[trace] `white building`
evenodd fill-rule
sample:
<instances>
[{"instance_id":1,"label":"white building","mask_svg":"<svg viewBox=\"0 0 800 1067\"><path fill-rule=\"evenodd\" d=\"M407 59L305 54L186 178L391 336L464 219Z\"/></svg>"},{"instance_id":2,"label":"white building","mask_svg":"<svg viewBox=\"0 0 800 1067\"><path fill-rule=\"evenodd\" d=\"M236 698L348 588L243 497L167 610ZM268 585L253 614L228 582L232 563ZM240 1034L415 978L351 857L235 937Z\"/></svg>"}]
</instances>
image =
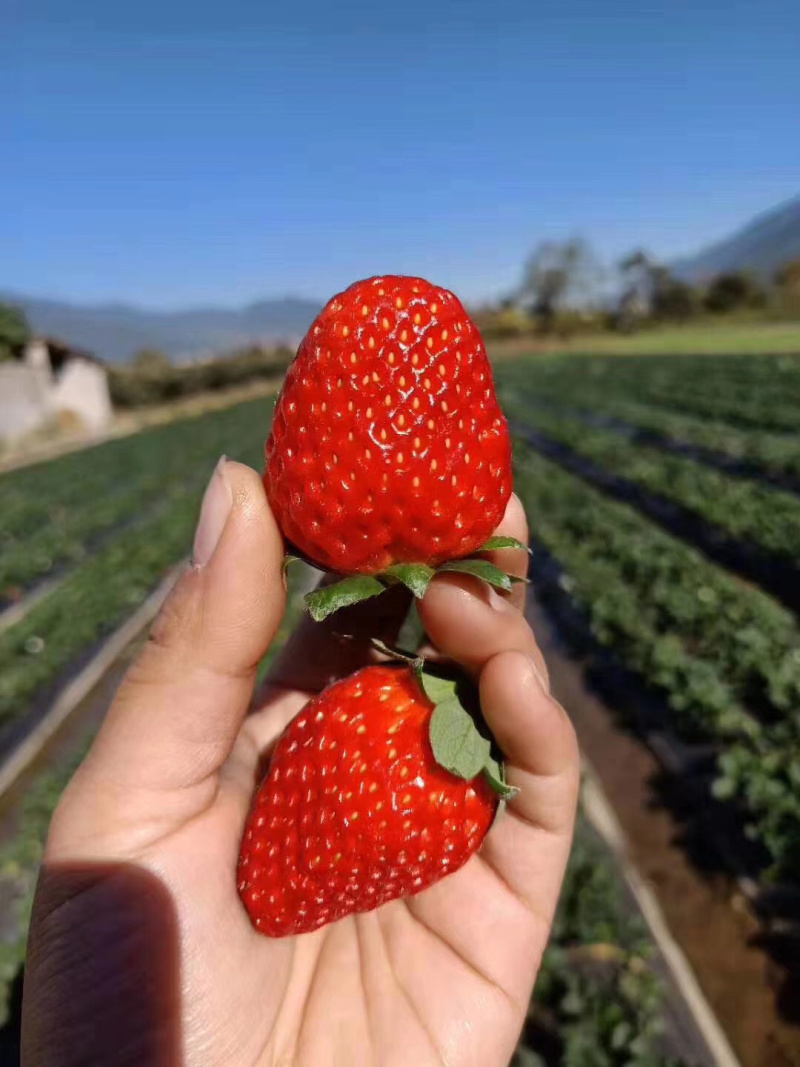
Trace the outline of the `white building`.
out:
<instances>
[{"instance_id":1,"label":"white building","mask_svg":"<svg viewBox=\"0 0 800 1067\"><path fill-rule=\"evenodd\" d=\"M113 416L106 371L102 363L91 355L49 338L34 338L25 345L16 358L0 364L0 440L12 441L32 432L57 423L66 412L91 434L103 430Z\"/></svg>"}]
</instances>

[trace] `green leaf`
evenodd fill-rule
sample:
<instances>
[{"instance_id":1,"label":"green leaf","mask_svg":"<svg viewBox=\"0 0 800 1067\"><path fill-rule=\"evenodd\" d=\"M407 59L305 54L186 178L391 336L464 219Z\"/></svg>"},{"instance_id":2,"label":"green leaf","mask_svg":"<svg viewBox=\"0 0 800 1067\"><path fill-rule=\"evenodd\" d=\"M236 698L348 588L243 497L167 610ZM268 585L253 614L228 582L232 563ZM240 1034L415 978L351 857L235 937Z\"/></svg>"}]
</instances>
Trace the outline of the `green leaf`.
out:
<instances>
[{"instance_id":1,"label":"green leaf","mask_svg":"<svg viewBox=\"0 0 800 1067\"><path fill-rule=\"evenodd\" d=\"M380 577L388 577L400 582L405 585L413 593L416 598L421 599L424 595L429 584L435 573L431 567L420 563L402 563L396 564L382 572Z\"/></svg>"},{"instance_id":2,"label":"green leaf","mask_svg":"<svg viewBox=\"0 0 800 1067\"><path fill-rule=\"evenodd\" d=\"M494 791L500 796L501 800L509 800L519 794L520 790L516 787L511 786L506 783L504 770L502 764L493 757L490 756L482 769L484 776Z\"/></svg>"},{"instance_id":3,"label":"green leaf","mask_svg":"<svg viewBox=\"0 0 800 1067\"><path fill-rule=\"evenodd\" d=\"M296 562L301 562L301 557L288 553L283 557L282 564L282 574L285 575L291 565Z\"/></svg>"},{"instance_id":4,"label":"green leaf","mask_svg":"<svg viewBox=\"0 0 800 1067\"><path fill-rule=\"evenodd\" d=\"M412 600L406 618L397 634L397 642L400 647L416 650L421 646L424 637L425 629L419 614L416 600Z\"/></svg>"},{"instance_id":5,"label":"green leaf","mask_svg":"<svg viewBox=\"0 0 800 1067\"><path fill-rule=\"evenodd\" d=\"M493 564L486 560L470 559L465 559L448 562L442 565L437 569L437 573L448 572L464 573L481 579L494 586L507 592L511 590L513 581L517 580L508 575Z\"/></svg>"},{"instance_id":6,"label":"green leaf","mask_svg":"<svg viewBox=\"0 0 800 1067\"><path fill-rule=\"evenodd\" d=\"M454 696L436 706L430 721L429 734L435 760L443 767L460 778L472 779L481 771L490 756L490 741L480 734L474 721Z\"/></svg>"},{"instance_id":7,"label":"green leaf","mask_svg":"<svg viewBox=\"0 0 800 1067\"><path fill-rule=\"evenodd\" d=\"M423 663L418 672L418 679L428 699L435 704L456 699L457 682L454 678L442 677L423 668Z\"/></svg>"},{"instance_id":8,"label":"green leaf","mask_svg":"<svg viewBox=\"0 0 800 1067\"><path fill-rule=\"evenodd\" d=\"M373 637L370 642L373 647L378 651L391 658L399 660L411 665L415 671L421 670L423 659L414 652L404 648L399 645L390 645L378 638Z\"/></svg>"},{"instance_id":9,"label":"green leaf","mask_svg":"<svg viewBox=\"0 0 800 1067\"><path fill-rule=\"evenodd\" d=\"M307 609L315 621L322 621L330 614L339 609L362 601L385 591L386 586L376 578L371 576L352 576L330 585L318 588L307 594L305 598Z\"/></svg>"},{"instance_id":10,"label":"green leaf","mask_svg":"<svg viewBox=\"0 0 800 1067\"><path fill-rule=\"evenodd\" d=\"M486 552L504 549L520 549L530 553L529 547L513 537L497 535L490 538L475 551L482 552Z\"/></svg>"},{"instance_id":11,"label":"green leaf","mask_svg":"<svg viewBox=\"0 0 800 1067\"><path fill-rule=\"evenodd\" d=\"M462 675L455 677L445 675L420 660L415 666L416 677L425 694L435 706L429 725L429 735L434 757L442 767L457 776L469 780L482 773L500 799L499 809L507 799L517 795L519 790L506 784L502 765L493 757L491 741L479 728L478 724L481 720L476 688Z\"/></svg>"}]
</instances>

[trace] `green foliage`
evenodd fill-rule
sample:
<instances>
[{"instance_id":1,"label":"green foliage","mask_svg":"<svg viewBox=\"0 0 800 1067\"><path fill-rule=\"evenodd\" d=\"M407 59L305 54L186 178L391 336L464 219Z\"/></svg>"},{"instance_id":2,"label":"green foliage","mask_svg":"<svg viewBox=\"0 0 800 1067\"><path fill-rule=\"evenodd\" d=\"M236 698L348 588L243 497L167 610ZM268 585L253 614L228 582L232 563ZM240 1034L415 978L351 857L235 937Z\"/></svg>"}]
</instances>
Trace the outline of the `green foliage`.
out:
<instances>
[{"instance_id":1,"label":"green foliage","mask_svg":"<svg viewBox=\"0 0 800 1067\"><path fill-rule=\"evenodd\" d=\"M41 567L41 552L50 548L54 523L70 531L67 554L59 558L77 563L64 582L20 621L0 635L0 723L23 717L35 696L57 682L72 662L139 606L169 568L189 552L202 490L221 452L258 463L269 421L263 400L242 405L65 456L56 461L0 476L0 566L7 580L21 582ZM122 528L102 527L107 539L92 551L90 537L97 534L92 506L98 499L97 510L105 523L123 523ZM130 482L119 480L126 468L131 474Z\"/></svg>"},{"instance_id":2,"label":"green foliage","mask_svg":"<svg viewBox=\"0 0 800 1067\"><path fill-rule=\"evenodd\" d=\"M383 593L387 586L377 578L369 575L356 575L346 577L332 584L319 587L306 595L305 602L311 617L317 622L321 622L329 615L339 610Z\"/></svg>"},{"instance_id":3,"label":"green foliage","mask_svg":"<svg viewBox=\"0 0 800 1067\"><path fill-rule=\"evenodd\" d=\"M704 305L710 311L716 313L727 313L745 308L763 306L766 299L766 295L760 285L749 275L743 272L729 272L718 275L709 285L704 298Z\"/></svg>"},{"instance_id":4,"label":"green foliage","mask_svg":"<svg viewBox=\"0 0 800 1067\"><path fill-rule=\"evenodd\" d=\"M10 357L14 349L24 344L30 336L30 328L23 312L14 306L0 302L0 361Z\"/></svg>"},{"instance_id":5,"label":"green foliage","mask_svg":"<svg viewBox=\"0 0 800 1067\"><path fill-rule=\"evenodd\" d=\"M253 347L226 357L183 366L166 365L152 352L141 353L130 367L109 367L109 385L112 401L116 407L129 408L162 403L199 393L231 387L260 379L280 379L294 356L288 348L265 349Z\"/></svg>"},{"instance_id":6,"label":"green foliage","mask_svg":"<svg viewBox=\"0 0 800 1067\"><path fill-rule=\"evenodd\" d=\"M513 306L503 305L498 308L482 308L472 313L472 317L484 338L502 340L518 338L532 334L535 328L536 322L524 309Z\"/></svg>"},{"instance_id":7,"label":"green foliage","mask_svg":"<svg viewBox=\"0 0 800 1067\"><path fill-rule=\"evenodd\" d=\"M653 431L674 444L694 446L716 452L732 461L745 460L766 476L800 476L800 434L741 428L677 410L652 406L611 389L589 387L568 398L566 410L588 420L599 418L618 419L634 428ZM552 392L553 404L562 405L566 397L560 387ZM536 393L540 401L549 394L539 386Z\"/></svg>"},{"instance_id":8,"label":"green foliage","mask_svg":"<svg viewBox=\"0 0 800 1067\"><path fill-rule=\"evenodd\" d=\"M554 554L565 570L560 586L585 614L595 638L665 698L673 713L673 728L687 740L710 739L719 745L716 792L739 806L752 834L773 858L773 875L800 881L800 627L794 616L762 592L740 581L640 515L520 444L517 450L517 489L526 503L535 540ZM748 480L730 478L693 461L632 444L624 435L596 428L573 413L633 415L642 423L786 468L798 463L800 437L745 429L653 404L712 398L717 410L762 419L800 396L800 359L757 359L582 360L573 358L526 363L502 368L500 377L510 413L606 468L689 507L741 539L749 539L791 561L798 559L800 503L796 497Z\"/></svg>"},{"instance_id":9,"label":"green foliage","mask_svg":"<svg viewBox=\"0 0 800 1067\"><path fill-rule=\"evenodd\" d=\"M532 453L520 450L517 487L531 514L537 516L534 536L557 556L567 570L567 591L587 613L594 636L653 687L661 691L674 713L674 728L687 739L716 738L724 742L729 761L720 763L719 778L742 806L753 832L772 856L775 873L787 878L800 879L800 810L795 782L800 745L800 631L791 615L758 591L741 584L682 543L662 533L628 507L611 502L579 480ZM771 708L773 721L763 723L748 713L748 707Z\"/></svg>"},{"instance_id":10,"label":"green foliage","mask_svg":"<svg viewBox=\"0 0 800 1067\"><path fill-rule=\"evenodd\" d=\"M558 1060L559 1067L669 1067L670 1063L661 1050L663 988L648 963L652 951L641 919L625 907L618 878L605 851L580 821L549 945L546 951L528 1018L534 1025L543 1018L550 1019L561 1050ZM534 1063L536 1040L525 1039L511 1064Z\"/></svg>"},{"instance_id":11,"label":"green foliage","mask_svg":"<svg viewBox=\"0 0 800 1067\"><path fill-rule=\"evenodd\" d=\"M131 363L131 367L138 372L156 374L160 372L168 371L170 364L169 358L162 350L150 348L145 348L138 351L133 357Z\"/></svg>"},{"instance_id":12,"label":"green foliage","mask_svg":"<svg viewBox=\"0 0 800 1067\"><path fill-rule=\"evenodd\" d=\"M665 267L654 268L652 281L651 314L656 321L682 321L690 318L699 310L700 295L690 284L673 276Z\"/></svg>"},{"instance_id":13,"label":"green foliage","mask_svg":"<svg viewBox=\"0 0 800 1067\"><path fill-rule=\"evenodd\" d=\"M534 408L524 410L527 423L574 452L591 460L610 472L682 505L739 540L752 542L770 553L785 557L791 565L800 558L800 500L796 496L753 481L731 477L686 457L665 453L659 449L635 445L617 432L590 426L582 419L558 410ZM521 412L525 404L511 409Z\"/></svg>"},{"instance_id":14,"label":"green foliage","mask_svg":"<svg viewBox=\"0 0 800 1067\"><path fill-rule=\"evenodd\" d=\"M775 286L780 289L800 294L800 259L793 259L781 265L775 272L773 280Z\"/></svg>"}]
</instances>

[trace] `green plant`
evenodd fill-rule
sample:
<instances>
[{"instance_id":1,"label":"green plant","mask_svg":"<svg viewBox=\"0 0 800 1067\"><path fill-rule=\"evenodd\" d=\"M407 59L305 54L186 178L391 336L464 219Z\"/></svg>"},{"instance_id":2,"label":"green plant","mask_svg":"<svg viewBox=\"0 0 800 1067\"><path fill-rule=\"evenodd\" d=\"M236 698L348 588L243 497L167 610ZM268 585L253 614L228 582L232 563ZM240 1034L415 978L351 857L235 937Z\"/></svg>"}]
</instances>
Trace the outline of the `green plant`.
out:
<instances>
[{"instance_id":1,"label":"green plant","mask_svg":"<svg viewBox=\"0 0 800 1067\"><path fill-rule=\"evenodd\" d=\"M536 1032L536 1025L548 1020L560 1046L558 1067L676 1067L676 1062L665 1057L661 1046L663 989L651 966L652 947L642 920L625 905L617 875L605 850L580 819L549 946L546 951L529 1013L530 1024L525 1033ZM523 1065L537 1055L535 1038L526 1037L513 1063Z\"/></svg>"}]
</instances>

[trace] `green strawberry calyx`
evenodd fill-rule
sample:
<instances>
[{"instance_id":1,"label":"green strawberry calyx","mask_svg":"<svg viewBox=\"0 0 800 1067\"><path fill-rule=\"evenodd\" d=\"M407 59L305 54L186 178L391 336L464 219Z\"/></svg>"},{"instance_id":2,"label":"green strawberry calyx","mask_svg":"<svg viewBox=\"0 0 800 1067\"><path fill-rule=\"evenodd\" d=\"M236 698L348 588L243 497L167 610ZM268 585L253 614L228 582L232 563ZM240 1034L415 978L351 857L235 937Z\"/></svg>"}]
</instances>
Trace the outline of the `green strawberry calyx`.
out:
<instances>
[{"instance_id":1,"label":"green strawberry calyx","mask_svg":"<svg viewBox=\"0 0 800 1067\"><path fill-rule=\"evenodd\" d=\"M314 621L321 621L335 611L378 595L394 585L404 584L418 600L424 596L430 582L439 573L461 573L473 576L505 592L509 592L515 583L526 582L524 578L508 574L488 560L479 556L448 561L434 568L422 563L398 563L375 575L352 575L316 589L304 596L306 606ZM509 548L528 550L519 540L506 536L493 536L477 549L477 553L486 553ZM284 560L284 570L299 556L287 555Z\"/></svg>"},{"instance_id":2,"label":"green strawberry calyx","mask_svg":"<svg viewBox=\"0 0 800 1067\"><path fill-rule=\"evenodd\" d=\"M507 784L503 764L480 710L477 690L463 674L456 675L427 661L423 657L390 647L374 638L373 644L378 651L409 664L423 692L434 705L429 726L429 738L435 761L450 773L465 780L472 780L481 774L503 802L519 794L519 789Z\"/></svg>"}]
</instances>

